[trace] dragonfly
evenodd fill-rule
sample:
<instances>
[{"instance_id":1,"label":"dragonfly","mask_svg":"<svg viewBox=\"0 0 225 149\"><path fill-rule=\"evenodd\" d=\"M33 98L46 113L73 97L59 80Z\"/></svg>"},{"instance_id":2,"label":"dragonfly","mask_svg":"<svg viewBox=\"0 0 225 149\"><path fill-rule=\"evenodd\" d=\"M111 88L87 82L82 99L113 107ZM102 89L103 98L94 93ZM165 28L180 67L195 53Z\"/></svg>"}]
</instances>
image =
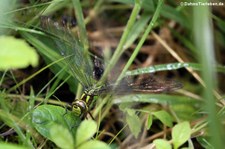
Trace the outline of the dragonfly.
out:
<instances>
[{"instance_id":1,"label":"dragonfly","mask_svg":"<svg viewBox=\"0 0 225 149\"><path fill-rule=\"evenodd\" d=\"M53 42L56 46L59 52L65 59L74 79L77 79L84 89L83 93L80 99L75 99L72 103L71 108L72 106L72 111L77 111L81 117L85 117L89 113L90 107L89 107L92 103L95 96L100 96L108 93L123 94L127 94L136 92L145 93L155 93L168 92L176 90L181 88L182 84L178 82L172 81L162 81L158 80L151 76L143 81L139 83L137 80L133 79L124 78L119 84L106 83L102 85L98 85L98 80L103 72L103 67L102 69L98 61L92 61L89 52L84 50L84 47L80 41L79 36L73 33L72 32L69 27L65 25L65 23L60 24L59 22L55 22L49 17L41 17L41 26L45 33L49 35Z\"/></svg>"}]
</instances>

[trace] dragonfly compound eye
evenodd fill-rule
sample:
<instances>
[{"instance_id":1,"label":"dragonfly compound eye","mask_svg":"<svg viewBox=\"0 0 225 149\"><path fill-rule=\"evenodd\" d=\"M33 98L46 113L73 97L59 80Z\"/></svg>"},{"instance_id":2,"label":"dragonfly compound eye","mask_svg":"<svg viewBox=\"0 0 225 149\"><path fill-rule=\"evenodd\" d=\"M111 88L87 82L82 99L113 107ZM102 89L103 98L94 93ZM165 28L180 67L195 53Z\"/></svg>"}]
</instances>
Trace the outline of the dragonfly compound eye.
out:
<instances>
[{"instance_id":1,"label":"dragonfly compound eye","mask_svg":"<svg viewBox=\"0 0 225 149\"><path fill-rule=\"evenodd\" d=\"M75 111L79 110L80 114L86 113L88 109L87 104L82 100L75 100L72 104L72 111Z\"/></svg>"}]
</instances>

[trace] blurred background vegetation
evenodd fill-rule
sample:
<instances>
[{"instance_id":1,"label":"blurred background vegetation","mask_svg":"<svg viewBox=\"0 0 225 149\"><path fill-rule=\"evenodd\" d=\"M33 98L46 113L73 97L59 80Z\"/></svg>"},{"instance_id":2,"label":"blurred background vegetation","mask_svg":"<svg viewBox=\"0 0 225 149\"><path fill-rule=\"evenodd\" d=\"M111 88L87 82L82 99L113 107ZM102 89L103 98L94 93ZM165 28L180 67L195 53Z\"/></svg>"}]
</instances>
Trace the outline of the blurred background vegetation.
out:
<instances>
[{"instance_id":1,"label":"blurred background vegetation","mask_svg":"<svg viewBox=\"0 0 225 149\"><path fill-rule=\"evenodd\" d=\"M159 80L172 80L183 83L183 88L170 93L156 94L129 94L125 96L105 97L98 97L91 110L97 125L91 122L85 127L84 131L94 130L86 140L89 144L90 138L104 142L112 148L177 148L181 147L194 148L212 148L219 149L224 147L225 128L224 123L224 110L225 102L224 98L225 86L224 68L225 60L225 2L218 0L210 2L218 4L210 7L205 5L193 6L187 6L188 2L197 2L189 0L184 1L180 0L173 1L153 0L49 0L0 0L0 21L0 107L1 138L0 148L8 146L12 148L53 148L58 147L65 148L65 136L71 132L62 128L66 132L53 135L46 133L46 129L56 129L51 125L45 126L33 120L32 114L39 105L56 105L60 107L49 107L48 116L57 119L57 124L63 123L64 119L57 118L58 115L65 116L61 110L65 110L66 105L72 103L75 98L79 98L82 93L82 88L77 80L70 76L71 72L66 69L61 56L45 34L47 31L40 28L40 16L48 16L61 25L65 21L73 33L77 31L84 48L89 50L92 58L96 55L100 57L105 69L103 78L110 82L114 82L122 76L145 75L143 81L151 74ZM77 129L76 138L82 136L82 127L77 130L82 120L77 116L71 121L66 121L71 129ZM75 140L67 148L82 148ZM50 121L54 120L45 117L46 112L40 108L42 116ZM199 1L208 5L210 1L199 0ZM183 129L177 124L183 124ZM71 120L73 116L68 116ZM94 141L94 145L99 145Z\"/></svg>"}]
</instances>

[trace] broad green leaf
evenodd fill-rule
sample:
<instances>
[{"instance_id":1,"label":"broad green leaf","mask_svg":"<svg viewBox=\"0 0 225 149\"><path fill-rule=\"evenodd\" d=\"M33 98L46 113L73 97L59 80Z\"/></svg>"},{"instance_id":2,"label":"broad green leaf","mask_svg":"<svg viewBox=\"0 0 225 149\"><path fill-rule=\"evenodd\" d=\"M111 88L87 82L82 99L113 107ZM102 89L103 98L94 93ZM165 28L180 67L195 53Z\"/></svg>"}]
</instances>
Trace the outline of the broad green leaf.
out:
<instances>
[{"instance_id":1,"label":"broad green leaf","mask_svg":"<svg viewBox=\"0 0 225 149\"><path fill-rule=\"evenodd\" d=\"M66 128L70 131L74 137L76 132L78 126L79 126L81 119L72 112L61 107L52 105L41 105L34 110L32 114L32 122L37 131L45 137L49 139L51 139L50 130L55 124L61 125L61 126Z\"/></svg>"},{"instance_id":2,"label":"broad green leaf","mask_svg":"<svg viewBox=\"0 0 225 149\"><path fill-rule=\"evenodd\" d=\"M155 112L151 113L157 118L165 125L171 127L173 126L172 121L173 123L173 119L169 113L163 110Z\"/></svg>"},{"instance_id":3,"label":"broad green leaf","mask_svg":"<svg viewBox=\"0 0 225 149\"><path fill-rule=\"evenodd\" d=\"M147 129L150 129L152 125L153 119L152 115L150 114L149 113L147 120L147 125L146 123L147 127L146 125Z\"/></svg>"},{"instance_id":4,"label":"broad green leaf","mask_svg":"<svg viewBox=\"0 0 225 149\"><path fill-rule=\"evenodd\" d=\"M171 145L170 144L167 140L159 139L157 139L153 141L154 145L155 143L156 149L172 149Z\"/></svg>"},{"instance_id":5,"label":"broad green leaf","mask_svg":"<svg viewBox=\"0 0 225 149\"><path fill-rule=\"evenodd\" d=\"M79 145L82 143L83 143L89 139L96 133L97 129L97 125L95 121L91 120L84 120L80 125L77 131L76 136L76 144Z\"/></svg>"},{"instance_id":6,"label":"broad green leaf","mask_svg":"<svg viewBox=\"0 0 225 149\"><path fill-rule=\"evenodd\" d=\"M38 56L34 48L30 47L25 41L21 39L17 39L13 37L9 36L0 36L0 46L1 44L0 53L0 70L12 69L19 68L25 68L29 66L29 65L36 66L37 66L38 62Z\"/></svg>"},{"instance_id":7,"label":"broad green leaf","mask_svg":"<svg viewBox=\"0 0 225 149\"><path fill-rule=\"evenodd\" d=\"M68 129L64 127L61 125L54 123L52 127L50 128L50 132L51 140L59 147L63 149L72 149L74 148L74 144L73 140L74 140L71 134Z\"/></svg>"},{"instance_id":8,"label":"broad green leaf","mask_svg":"<svg viewBox=\"0 0 225 149\"><path fill-rule=\"evenodd\" d=\"M76 149L110 149L110 148L106 143L96 140L92 140L90 141L89 141L83 144Z\"/></svg>"},{"instance_id":9,"label":"broad green leaf","mask_svg":"<svg viewBox=\"0 0 225 149\"><path fill-rule=\"evenodd\" d=\"M20 145L16 144L12 144L3 142L0 142L0 148L3 149L28 149L28 147L24 147Z\"/></svg>"},{"instance_id":10,"label":"broad green leaf","mask_svg":"<svg viewBox=\"0 0 225 149\"><path fill-rule=\"evenodd\" d=\"M183 122L181 123L180 123L174 126L172 130L172 138L174 146L175 149L177 149L179 147L188 140L191 136L191 130L189 122Z\"/></svg>"},{"instance_id":11,"label":"broad green leaf","mask_svg":"<svg viewBox=\"0 0 225 149\"><path fill-rule=\"evenodd\" d=\"M137 138L141 130L141 121L139 117L135 114L135 110L129 109L127 109L126 112L126 122L127 122L130 129L133 135Z\"/></svg>"}]
</instances>

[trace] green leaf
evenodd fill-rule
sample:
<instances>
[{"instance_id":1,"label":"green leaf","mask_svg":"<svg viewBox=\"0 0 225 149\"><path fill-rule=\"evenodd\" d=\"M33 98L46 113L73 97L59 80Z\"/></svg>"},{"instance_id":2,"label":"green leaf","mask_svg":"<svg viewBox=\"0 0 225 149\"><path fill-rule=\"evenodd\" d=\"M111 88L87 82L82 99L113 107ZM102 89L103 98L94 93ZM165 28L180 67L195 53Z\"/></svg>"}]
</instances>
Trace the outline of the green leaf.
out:
<instances>
[{"instance_id":1,"label":"green leaf","mask_svg":"<svg viewBox=\"0 0 225 149\"><path fill-rule=\"evenodd\" d=\"M191 136L191 131L190 124L187 122L184 122L180 123L174 126L172 130L172 138L174 146L175 149L177 149L179 147L188 140Z\"/></svg>"},{"instance_id":2,"label":"green leaf","mask_svg":"<svg viewBox=\"0 0 225 149\"><path fill-rule=\"evenodd\" d=\"M76 149L110 149L110 147L105 143L100 141L94 140L90 140L92 141L89 141L83 144Z\"/></svg>"},{"instance_id":3,"label":"green leaf","mask_svg":"<svg viewBox=\"0 0 225 149\"><path fill-rule=\"evenodd\" d=\"M35 66L37 66L38 62L38 56L35 50L31 47L23 40L14 38L15 37L7 36L1 36L0 39L0 43L1 47L0 52L0 70L12 69L19 68L24 68L30 65Z\"/></svg>"},{"instance_id":4,"label":"green leaf","mask_svg":"<svg viewBox=\"0 0 225 149\"><path fill-rule=\"evenodd\" d=\"M97 129L97 125L95 121L91 120L84 120L80 125L77 131L76 136L76 144L79 145L82 143L83 143L89 139L96 133Z\"/></svg>"},{"instance_id":5,"label":"green leaf","mask_svg":"<svg viewBox=\"0 0 225 149\"><path fill-rule=\"evenodd\" d=\"M50 132L51 140L59 147L63 149L72 149L74 148L74 144L73 140L74 140L71 134L67 128L66 128L61 125L54 123L50 130Z\"/></svg>"},{"instance_id":6,"label":"green leaf","mask_svg":"<svg viewBox=\"0 0 225 149\"><path fill-rule=\"evenodd\" d=\"M161 139L157 139L153 141L154 145L155 143L156 149L172 149L172 148L169 142L165 140Z\"/></svg>"},{"instance_id":7,"label":"green leaf","mask_svg":"<svg viewBox=\"0 0 225 149\"><path fill-rule=\"evenodd\" d=\"M163 110L155 112L152 113L152 114L161 121L161 122L167 126L172 127L173 126L172 121L173 123L173 119L169 113Z\"/></svg>"},{"instance_id":8,"label":"green leaf","mask_svg":"<svg viewBox=\"0 0 225 149\"><path fill-rule=\"evenodd\" d=\"M177 104L179 105L174 105L170 106L176 114L176 115L179 119L184 121L185 120L189 121L198 118L199 114L193 114L197 112L195 111L199 109L195 108L194 107L193 105L185 104Z\"/></svg>"},{"instance_id":9,"label":"green leaf","mask_svg":"<svg viewBox=\"0 0 225 149\"><path fill-rule=\"evenodd\" d=\"M199 104L200 106L201 101L198 101L190 97L182 96L173 95L163 94L136 94L135 96L133 95L128 95L117 98L114 99L114 104L129 103L139 102L144 103L153 103L167 105L187 104L192 105L194 104L197 105Z\"/></svg>"},{"instance_id":10,"label":"green leaf","mask_svg":"<svg viewBox=\"0 0 225 149\"><path fill-rule=\"evenodd\" d=\"M2 142L0 142L0 148L3 149L29 149L26 147L24 147L17 144L13 144Z\"/></svg>"},{"instance_id":11,"label":"green leaf","mask_svg":"<svg viewBox=\"0 0 225 149\"><path fill-rule=\"evenodd\" d=\"M146 126L148 130L151 128L153 120L153 118L151 114L149 114L147 120L147 126Z\"/></svg>"},{"instance_id":12,"label":"green leaf","mask_svg":"<svg viewBox=\"0 0 225 149\"><path fill-rule=\"evenodd\" d=\"M139 134L141 130L141 121L137 115L135 114L135 110L130 109L126 109L126 122L127 122L130 129L133 135L137 138L137 137Z\"/></svg>"},{"instance_id":13,"label":"green leaf","mask_svg":"<svg viewBox=\"0 0 225 149\"><path fill-rule=\"evenodd\" d=\"M32 114L32 122L36 130L42 135L47 138L51 140L50 129L56 124L60 125L65 128L66 128L70 131L74 137L76 133L76 131L80 123L80 118L76 116L73 112L69 111L64 108L58 106L50 105L41 105L34 110Z\"/></svg>"},{"instance_id":14,"label":"green leaf","mask_svg":"<svg viewBox=\"0 0 225 149\"><path fill-rule=\"evenodd\" d=\"M201 137L197 137L197 140L200 145L204 148L209 149L214 149L213 145L209 142L209 138L208 138L205 136L199 136Z\"/></svg>"}]
</instances>

